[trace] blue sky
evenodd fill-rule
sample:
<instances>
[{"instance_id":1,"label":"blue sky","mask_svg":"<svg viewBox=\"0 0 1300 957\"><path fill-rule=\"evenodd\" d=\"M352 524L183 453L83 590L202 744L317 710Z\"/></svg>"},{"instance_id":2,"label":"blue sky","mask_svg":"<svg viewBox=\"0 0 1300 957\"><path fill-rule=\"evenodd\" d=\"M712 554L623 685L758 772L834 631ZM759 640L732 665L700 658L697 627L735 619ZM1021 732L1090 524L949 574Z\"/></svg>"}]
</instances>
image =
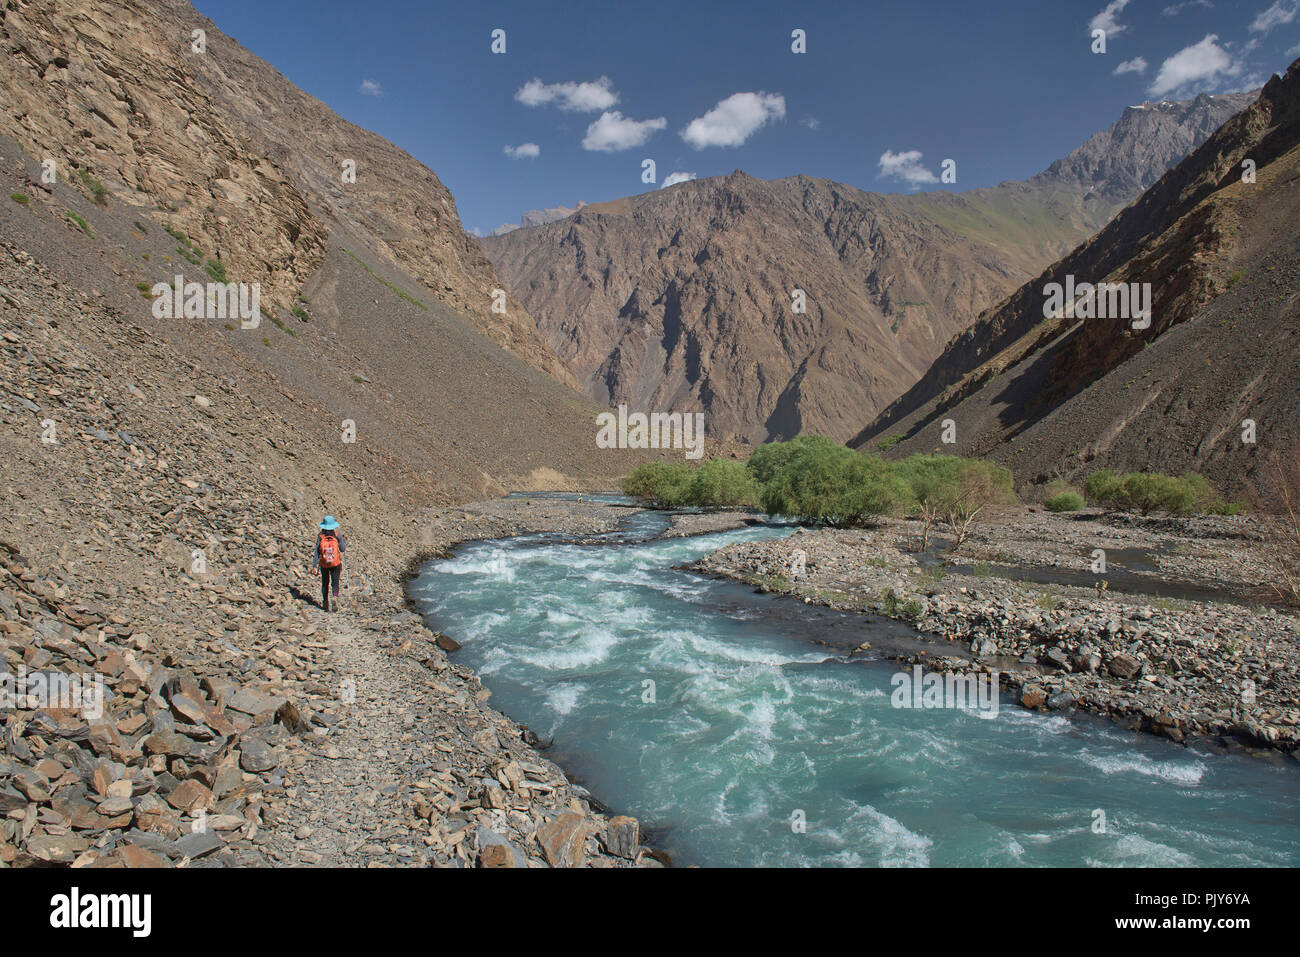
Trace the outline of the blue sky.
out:
<instances>
[{"instance_id":1,"label":"blue sky","mask_svg":"<svg viewBox=\"0 0 1300 957\"><path fill-rule=\"evenodd\" d=\"M897 0L626 3L622 0L506 3L378 0L195 0L195 6L222 29L348 119L393 141L432 168L454 194L465 228L485 233L531 209L607 200L660 187L671 174L724 175L738 168L765 180L803 173L882 192L981 187L1033 175L1115 120L1130 103L1252 88L1300 56L1300 0ZM955 185L938 181L945 158L957 160ZM656 163L657 184L642 183L642 161ZM491 53L494 29L505 29L505 54ZM1106 53L1093 53L1093 28L1106 31ZM794 29L806 31L806 53L792 53Z\"/></svg>"}]
</instances>

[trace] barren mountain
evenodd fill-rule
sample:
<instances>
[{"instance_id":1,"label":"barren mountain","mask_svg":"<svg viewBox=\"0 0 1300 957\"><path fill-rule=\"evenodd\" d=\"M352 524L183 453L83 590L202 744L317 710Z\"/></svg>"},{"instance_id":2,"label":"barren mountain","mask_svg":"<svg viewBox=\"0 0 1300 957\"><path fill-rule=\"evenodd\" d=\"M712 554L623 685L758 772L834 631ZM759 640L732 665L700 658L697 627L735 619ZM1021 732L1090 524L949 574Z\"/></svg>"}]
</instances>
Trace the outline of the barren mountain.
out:
<instances>
[{"instance_id":1,"label":"barren mountain","mask_svg":"<svg viewBox=\"0 0 1300 957\"><path fill-rule=\"evenodd\" d=\"M1057 474L1070 478L1103 467L1204 472L1228 487L1241 488L1257 465L1261 451L1280 450L1296 438L1297 393L1293 374L1300 365L1300 306L1296 251L1300 241L1300 61L1266 85L1257 102L1232 119L1093 238L1026 285L952 342L924 378L852 441L857 448L889 440L899 454L938 447L942 420L955 422L957 442L944 450L991 456L1012 465L1021 481L1043 481ZM1129 318L1044 317L1047 286L1073 276L1076 283L1149 283L1153 298L1149 329L1134 329ZM1250 418L1260 430L1257 443L1242 442L1243 422ZM1245 173L1248 159L1256 167L1254 182Z\"/></svg>"},{"instance_id":2,"label":"barren mountain","mask_svg":"<svg viewBox=\"0 0 1300 957\"><path fill-rule=\"evenodd\" d=\"M660 191L585 208L555 223L481 240L499 272L537 321L540 333L596 400L656 410L704 410L711 434L757 441L815 431L846 440L871 415L916 382L950 338L987 308L1091 233L1251 98L1224 96L1128 109L1119 122L1031 180L957 194L882 195L803 176L768 182L744 174L687 182ZM795 312L794 290L806 294L806 312Z\"/></svg>"},{"instance_id":3,"label":"barren mountain","mask_svg":"<svg viewBox=\"0 0 1300 957\"><path fill-rule=\"evenodd\" d=\"M620 864L600 849L619 834L636 846L635 823L616 832L529 742L537 740L486 703L489 694L405 605L402 576L420 556L472 538L530 531L605 531L613 522L553 514L514 520L511 501L442 508L516 489L607 487L639 461L636 454L594 450L596 405L537 366L555 365L516 305L495 319L485 307L496 280L435 175L390 145L339 120L180 2L8 2L0 5L0 673L40 667L105 683L104 709L7 706L0 757L0 868L62 865L143 867L236 864ZM212 315L217 288L196 299L200 315L167 315L154 292L180 274L189 282L261 283L263 313ZM322 611L310 558L316 523L329 511L347 531L341 614ZM477 790L467 815L444 819L429 782L480 781L504 768L512 776L511 819ZM338 158L357 158L357 183L336 179ZM191 29L207 30L206 53L191 50Z\"/></svg>"},{"instance_id":4,"label":"barren mountain","mask_svg":"<svg viewBox=\"0 0 1300 957\"><path fill-rule=\"evenodd\" d=\"M462 231L453 198L432 171L381 137L348 123L223 33L184 0L35 0L0 8L0 85L6 93L0 128L36 159L54 158L63 177L93 176L117 203L154 212L224 264L231 279L263 283L265 297L287 312L305 282L324 261L331 229L342 226L412 277L425 292L471 320L492 339L561 381L573 384L569 374L541 342L524 310L512 300L504 314L491 312L492 290L500 285L478 246ZM203 30L203 52L195 52L195 30Z\"/></svg>"}]
</instances>

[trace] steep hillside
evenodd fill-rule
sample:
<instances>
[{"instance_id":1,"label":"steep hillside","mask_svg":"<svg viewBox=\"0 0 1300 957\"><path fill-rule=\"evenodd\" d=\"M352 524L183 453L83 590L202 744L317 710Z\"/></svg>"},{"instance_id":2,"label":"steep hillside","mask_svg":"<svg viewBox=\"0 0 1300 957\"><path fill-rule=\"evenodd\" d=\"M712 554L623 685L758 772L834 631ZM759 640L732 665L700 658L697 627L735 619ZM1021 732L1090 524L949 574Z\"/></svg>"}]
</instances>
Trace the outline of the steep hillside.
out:
<instances>
[{"instance_id":1,"label":"steep hillside","mask_svg":"<svg viewBox=\"0 0 1300 957\"><path fill-rule=\"evenodd\" d=\"M916 381L949 340L983 310L1091 233L1222 121L1250 102L1244 95L1131 108L1118 123L1031 181L964 193L885 196L803 176L765 183L743 173L683 183L659 192L589 206L561 221L481 240L501 275L536 319L542 335L595 399L651 409L703 409L712 433L755 441L817 431L845 440L860 427L862 412L880 409ZM807 312L792 311L794 289L807 293Z\"/></svg>"},{"instance_id":2,"label":"steep hillside","mask_svg":"<svg viewBox=\"0 0 1300 957\"><path fill-rule=\"evenodd\" d=\"M432 171L384 139L345 121L226 35L182 0L35 0L0 6L0 86L6 93L0 128L37 160L54 159L63 178L85 185L96 180L111 200L147 213L188 235L205 252L225 263L230 278L264 284L264 298L285 311L325 258L332 230L345 228L406 272L431 296L468 318L494 341L560 380L573 384L569 374L537 337L534 326L516 301L502 315L491 312L491 291L500 285L479 247L462 230L452 197ZM193 51L193 30L206 31L206 52ZM355 182L344 182L344 162L355 162Z\"/></svg>"},{"instance_id":3,"label":"steep hillside","mask_svg":"<svg viewBox=\"0 0 1300 957\"><path fill-rule=\"evenodd\" d=\"M7 679L38 668L103 684L103 706L19 698L0 714L0 867L267 865L511 866L626 865L641 853L634 820L606 821L534 746L537 738L487 705L488 692L406 606L402 577L418 558L472 538L536 531L609 531L609 517L520 508L519 500L448 507L515 489L608 487L640 459L614 449L595 456L595 403L541 371L549 360L534 338L491 323L475 302L495 280L434 175L378 139L346 126L180 4L86 2L0 6L0 629L0 671ZM316 524L325 512L339 516L347 536L340 614L323 611L311 558ZM326 177L338 149L358 143L359 186L370 165L406 184L390 206L380 183L335 190ZM215 315L219 277L261 285L262 312ZM156 287L179 276L215 286L194 298L198 315L167 315ZM189 54L190 27L208 28L208 53ZM48 157L61 175L47 183L41 173Z\"/></svg>"},{"instance_id":4,"label":"steep hillside","mask_svg":"<svg viewBox=\"0 0 1300 957\"><path fill-rule=\"evenodd\" d=\"M1261 449L1276 448L1293 428L1296 394L1290 371L1298 365L1295 256L1300 218L1300 64L1293 64L1284 78L1271 79L1255 104L1227 124L1099 233L955 338L925 377L850 443L859 448L899 435L898 453L937 447L942 418L955 420L958 452L991 455L1014 466L1023 482L1106 467L1202 471L1234 488L1246 482ZM1044 318L1045 288L1070 276L1079 282L1151 283L1151 328L1139 331L1124 318ZM1253 445L1241 442L1241 421L1250 417L1269 432ZM1243 182L1242 163L1249 158L1258 166L1255 183Z\"/></svg>"}]
</instances>

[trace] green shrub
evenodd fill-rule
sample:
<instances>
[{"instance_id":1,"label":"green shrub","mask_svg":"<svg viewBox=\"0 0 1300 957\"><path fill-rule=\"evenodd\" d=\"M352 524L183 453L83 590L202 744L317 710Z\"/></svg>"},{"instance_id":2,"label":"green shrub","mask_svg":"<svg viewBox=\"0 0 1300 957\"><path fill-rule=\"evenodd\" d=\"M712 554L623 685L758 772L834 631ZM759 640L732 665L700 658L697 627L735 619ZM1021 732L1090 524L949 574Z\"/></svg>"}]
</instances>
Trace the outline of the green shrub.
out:
<instances>
[{"instance_id":1,"label":"green shrub","mask_svg":"<svg viewBox=\"0 0 1300 957\"><path fill-rule=\"evenodd\" d=\"M1089 476L1085 483L1085 493L1089 503L1123 511L1136 511L1144 515L1159 511L1181 516L1206 513L1236 514L1242 510L1241 503L1226 503L1207 479L1195 473L1189 473L1176 477L1160 473L1132 472L1117 476L1112 470L1104 470Z\"/></svg>"},{"instance_id":2,"label":"green shrub","mask_svg":"<svg viewBox=\"0 0 1300 957\"><path fill-rule=\"evenodd\" d=\"M1084 507L1086 503L1082 495L1074 491L1066 491L1048 498L1045 502L1045 507L1052 512L1071 512L1078 511Z\"/></svg>"},{"instance_id":3,"label":"green shrub","mask_svg":"<svg viewBox=\"0 0 1300 957\"><path fill-rule=\"evenodd\" d=\"M1016 501L1013 478L1008 469L985 460L964 458L941 454L917 454L893 464L895 471L909 489L909 511L922 521L921 550L928 548L929 536L935 524L941 520L948 524L955 537L954 548L962 544L979 516L988 508L1011 504Z\"/></svg>"},{"instance_id":4,"label":"green shrub","mask_svg":"<svg viewBox=\"0 0 1300 957\"><path fill-rule=\"evenodd\" d=\"M802 521L821 522L838 527L859 526L872 517L898 510L909 501L908 487L886 462L877 455L855 452L824 437L802 437L756 450L755 457L764 452L756 464L751 456L751 469L762 488L761 505L768 514L783 515Z\"/></svg>"},{"instance_id":5,"label":"green shrub","mask_svg":"<svg viewBox=\"0 0 1300 957\"><path fill-rule=\"evenodd\" d=\"M699 506L722 507L755 507L759 504L760 492L758 485L745 463L727 459L710 459L694 470L688 491L689 504Z\"/></svg>"},{"instance_id":6,"label":"green shrub","mask_svg":"<svg viewBox=\"0 0 1300 957\"><path fill-rule=\"evenodd\" d=\"M650 462L636 468L623 483L623 491L627 495L644 500L654 506L662 508L675 508L688 504L692 479L692 468L682 463Z\"/></svg>"},{"instance_id":7,"label":"green shrub","mask_svg":"<svg viewBox=\"0 0 1300 957\"><path fill-rule=\"evenodd\" d=\"M10 198L17 203L23 205L27 205L29 202L29 197L25 194L21 192L14 192L10 194Z\"/></svg>"},{"instance_id":8,"label":"green shrub","mask_svg":"<svg viewBox=\"0 0 1300 957\"><path fill-rule=\"evenodd\" d=\"M764 444L755 449L748 461L747 466L760 486L765 486L771 483L796 454L806 451L824 451L841 447L825 436L806 435L797 437L789 441Z\"/></svg>"},{"instance_id":9,"label":"green shrub","mask_svg":"<svg viewBox=\"0 0 1300 957\"><path fill-rule=\"evenodd\" d=\"M1119 477L1111 470L1107 469L1092 474L1084 482L1084 495L1089 504L1119 508L1123 508L1125 504L1122 500L1122 483Z\"/></svg>"},{"instance_id":10,"label":"green shrub","mask_svg":"<svg viewBox=\"0 0 1300 957\"><path fill-rule=\"evenodd\" d=\"M1135 508L1143 515L1156 511L1163 511L1178 515L1192 515L1199 491L1184 480L1159 473L1128 473L1123 478L1124 491L1131 508Z\"/></svg>"}]
</instances>

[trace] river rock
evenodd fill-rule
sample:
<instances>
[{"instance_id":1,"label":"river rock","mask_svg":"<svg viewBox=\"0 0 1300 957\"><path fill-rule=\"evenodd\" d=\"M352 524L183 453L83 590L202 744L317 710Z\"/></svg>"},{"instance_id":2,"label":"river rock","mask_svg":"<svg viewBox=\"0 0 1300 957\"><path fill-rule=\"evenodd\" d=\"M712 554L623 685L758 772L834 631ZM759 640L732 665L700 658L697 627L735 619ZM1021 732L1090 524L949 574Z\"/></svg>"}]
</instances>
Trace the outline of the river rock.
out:
<instances>
[{"instance_id":1,"label":"river rock","mask_svg":"<svg viewBox=\"0 0 1300 957\"><path fill-rule=\"evenodd\" d=\"M1121 652L1111 657L1107 664L1107 670L1116 677L1125 679L1133 677L1141 670L1141 663L1133 656L1125 652Z\"/></svg>"},{"instance_id":2,"label":"river rock","mask_svg":"<svg viewBox=\"0 0 1300 957\"><path fill-rule=\"evenodd\" d=\"M241 754L239 764L242 769L250 773L261 773L269 771L278 765L274 750L262 741L255 738L250 738L241 742Z\"/></svg>"},{"instance_id":3,"label":"river rock","mask_svg":"<svg viewBox=\"0 0 1300 957\"><path fill-rule=\"evenodd\" d=\"M638 819L629 816L619 815L610 819L606 828L604 844L608 852L616 856L628 859L635 859L639 850L640 840Z\"/></svg>"},{"instance_id":4,"label":"river rock","mask_svg":"<svg viewBox=\"0 0 1300 957\"><path fill-rule=\"evenodd\" d=\"M1036 683L1032 683L1024 686L1021 691L1020 702L1024 707L1034 709L1042 707L1047 700L1047 696L1042 686Z\"/></svg>"},{"instance_id":5,"label":"river rock","mask_svg":"<svg viewBox=\"0 0 1300 957\"><path fill-rule=\"evenodd\" d=\"M581 815L569 811L559 815L539 829L538 837L548 861L552 867L570 867L581 866L585 861L585 844L587 836L587 823Z\"/></svg>"},{"instance_id":6,"label":"river rock","mask_svg":"<svg viewBox=\"0 0 1300 957\"><path fill-rule=\"evenodd\" d=\"M1043 656L1042 663L1059 670L1071 671L1071 664L1067 654L1062 648L1052 647Z\"/></svg>"},{"instance_id":7,"label":"river rock","mask_svg":"<svg viewBox=\"0 0 1300 957\"><path fill-rule=\"evenodd\" d=\"M479 826L475 832L475 843L479 853L479 866L485 868L526 868L528 865L526 857L520 849L503 835L489 828Z\"/></svg>"}]
</instances>

